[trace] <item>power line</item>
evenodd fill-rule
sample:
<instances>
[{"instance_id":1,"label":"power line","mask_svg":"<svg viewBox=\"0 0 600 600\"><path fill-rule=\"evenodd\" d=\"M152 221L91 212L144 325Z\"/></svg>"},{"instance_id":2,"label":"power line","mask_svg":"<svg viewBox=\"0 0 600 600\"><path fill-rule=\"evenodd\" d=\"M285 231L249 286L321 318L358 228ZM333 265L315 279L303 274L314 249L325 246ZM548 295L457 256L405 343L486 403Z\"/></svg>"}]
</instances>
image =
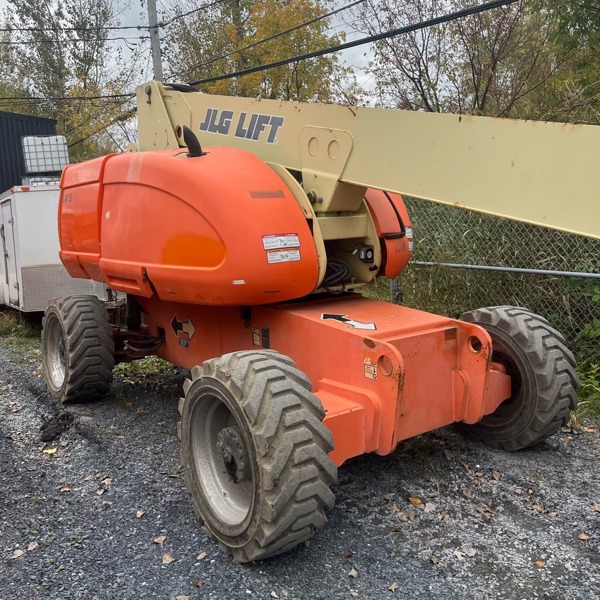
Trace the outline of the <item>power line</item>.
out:
<instances>
[{"instance_id":1,"label":"power line","mask_svg":"<svg viewBox=\"0 0 600 600\"><path fill-rule=\"evenodd\" d=\"M60 40L48 39L42 39L23 41L0 41L0 45L28 45L42 43L60 44L67 43L94 42L98 41L102 42L123 40L127 41L136 40L144 41L150 38L147 36L139 36L135 37L124 37L102 38L87 38L83 39L79 38L69 38Z\"/></svg>"},{"instance_id":2,"label":"power line","mask_svg":"<svg viewBox=\"0 0 600 600\"><path fill-rule=\"evenodd\" d=\"M106 26L84 27L10 27L12 26L0 28L0 32L64 32L71 31L75 32L96 31L136 30L148 29L148 25L137 25L133 26Z\"/></svg>"},{"instance_id":3,"label":"power line","mask_svg":"<svg viewBox=\"0 0 600 600\"><path fill-rule=\"evenodd\" d=\"M254 73L329 54L396 36L417 31L463 18L519 2L521 0L496 0L431 19L371 36L319 50L257 66L222 75L207 78L188 83L190 85L199 85L242 76Z\"/></svg>"},{"instance_id":4,"label":"power line","mask_svg":"<svg viewBox=\"0 0 600 600\"><path fill-rule=\"evenodd\" d=\"M66 32L70 31L74 32L97 31L137 30L148 30L152 28L163 28L171 24L177 20L188 16L197 12L211 8L216 5L229 0L216 0L212 2L189 11L180 15L177 15L164 22L159 22L156 26L152 27L149 25L115 26L74 27L14 27L10 26L0 28L0 32Z\"/></svg>"},{"instance_id":5,"label":"power line","mask_svg":"<svg viewBox=\"0 0 600 600\"><path fill-rule=\"evenodd\" d=\"M213 63L254 47L268 42L272 40L297 30L311 25L319 21L330 17L364 2L366 0L356 0L355 2L339 8L283 31L227 53L218 57L215 57L205 62L197 64L189 68L174 75L174 76L178 76L185 72L189 72L209 65Z\"/></svg>"},{"instance_id":6,"label":"power line","mask_svg":"<svg viewBox=\"0 0 600 600\"><path fill-rule=\"evenodd\" d=\"M180 15L177 15L167 21L158 23L158 27L162 27L163 28L182 18L184 18L202 10L214 7L214 6L223 3L229 0L216 0L210 3L189 11Z\"/></svg>"},{"instance_id":7,"label":"power line","mask_svg":"<svg viewBox=\"0 0 600 600\"><path fill-rule=\"evenodd\" d=\"M28 101L83 101L101 99L108 99L125 98L130 99L134 97L135 93L129 94L112 94L92 96L74 96L40 97L27 96L7 97L0 97L0 100L7 101L11 100Z\"/></svg>"}]
</instances>

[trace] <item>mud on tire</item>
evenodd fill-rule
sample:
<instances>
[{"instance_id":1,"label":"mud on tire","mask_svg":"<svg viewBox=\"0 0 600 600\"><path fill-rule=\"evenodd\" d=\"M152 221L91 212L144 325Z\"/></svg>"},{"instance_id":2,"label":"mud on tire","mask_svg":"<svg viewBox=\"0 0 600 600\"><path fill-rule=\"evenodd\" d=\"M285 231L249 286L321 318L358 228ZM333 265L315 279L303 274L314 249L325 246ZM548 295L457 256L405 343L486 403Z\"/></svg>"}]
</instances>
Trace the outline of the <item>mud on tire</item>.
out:
<instances>
[{"instance_id":1,"label":"mud on tire","mask_svg":"<svg viewBox=\"0 0 600 600\"><path fill-rule=\"evenodd\" d=\"M291 359L272 351L242 351L210 360L192 370L192 378L184 384L185 397L180 400L180 430L182 462L195 510L210 536L239 562L258 560L284 552L307 540L326 523L325 510L333 506L335 500L329 486L336 481L337 470L327 453L333 449L332 434L322 422L325 413L319 399L311 393L311 384Z\"/></svg>"},{"instance_id":2,"label":"mud on tire","mask_svg":"<svg viewBox=\"0 0 600 600\"><path fill-rule=\"evenodd\" d=\"M111 326L103 303L97 297L80 295L61 298L52 301L46 309L43 320L42 343L44 374L48 390L52 396L64 404L94 400L103 396L109 392L113 377L114 357L114 345Z\"/></svg>"},{"instance_id":3,"label":"mud on tire","mask_svg":"<svg viewBox=\"0 0 600 600\"><path fill-rule=\"evenodd\" d=\"M537 444L556 432L569 421L570 411L575 409L577 402L576 392L579 382L575 369L575 360L562 335L550 325L546 319L524 308L505 306L478 309L461 315L461 320L478 324L488 331L493 341L493 361L503 364L512 379L512 395L493 412L474 425L460 425L470 436L491 446L510 451L518 450Z\"/></svg>"}]
</instances>

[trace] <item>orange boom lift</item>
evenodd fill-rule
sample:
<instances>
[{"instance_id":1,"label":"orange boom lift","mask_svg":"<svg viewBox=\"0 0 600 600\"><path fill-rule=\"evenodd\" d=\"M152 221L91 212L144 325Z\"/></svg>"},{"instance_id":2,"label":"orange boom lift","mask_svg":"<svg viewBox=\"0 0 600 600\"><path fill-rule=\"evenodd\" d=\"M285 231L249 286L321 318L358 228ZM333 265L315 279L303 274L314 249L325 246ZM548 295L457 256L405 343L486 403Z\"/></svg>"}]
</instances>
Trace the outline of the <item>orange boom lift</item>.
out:
<instances>
[{"instance_id":1,"label":"orange boom lift","mask_svg":"<svg viewBox=\"0 0 600 600\"><path fill-rule=\"evenodd\" d=\"M525 148L515 142L535 138L537 133L517 122L212 97L185 88L152 82L138 89L141 152L111 155L67 168L63 173L59 216L60 258L72 276L105 282L112 296L106 305L89 295L57 299L46 310L43 332L44 366L49 391L62 403L88 400L109 392L114 362L133 360L153 354L192 371L179 406L182 462L197 514L211 536L240 562L265 558L297 546L325 524L338 466L360 453L392 453L399 441L451 423L463 423L477 439L511 451L530 446L559 430L576 404L574 360L561 335L542 318L522 308L504 306L475 310L456 320L366 298L357 291L378 276L395 278L409 262L413 243L411 223L399 192L501 214L598 237L593 220L564 215L548 195L547 168L532 169L531 144L568 140L562 158L572 165L571 144L598 144L598 129L585 127L565 133L549 125ZM429 167L417 166L413 155L424 142L391 158L386 145L364 148L383 126L390 131L419 131L445 141L428 153ZM507 160L503 144L514 144L512 181L501 181L491 198L482 199L482 184L464 176L474 168L485 175L498 155ZM538 181L547 209L532 220L531 207L510 198L492 209L499 196L526 182L530 190ZM117 326L114 291L127 296L127 327ZM455 166L446 192L439 182ZM473 145L489 145L483 158ZM198 137L214 145L201 148Z\"/></svg>"}]
</instances>

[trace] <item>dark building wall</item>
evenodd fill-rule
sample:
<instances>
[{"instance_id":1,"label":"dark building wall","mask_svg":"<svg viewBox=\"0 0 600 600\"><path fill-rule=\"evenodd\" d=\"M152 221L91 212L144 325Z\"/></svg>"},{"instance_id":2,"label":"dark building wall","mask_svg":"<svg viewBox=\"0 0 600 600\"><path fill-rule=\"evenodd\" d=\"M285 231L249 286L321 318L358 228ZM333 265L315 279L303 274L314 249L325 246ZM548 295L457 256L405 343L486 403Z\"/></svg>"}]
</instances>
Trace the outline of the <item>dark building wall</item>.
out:
<instances>
[{"instance_id":1,"label":"dark building wall","mask_svg":"<svg viewBox=\"0 0 600 600\"><path fill-rule=\"evenodd\" d=\"M49 119L0 111L0 194L15 185L20 185L25 172L22 144L21 140L22 136L56 135L56 121Z\"/></svg>"}]
</instances>

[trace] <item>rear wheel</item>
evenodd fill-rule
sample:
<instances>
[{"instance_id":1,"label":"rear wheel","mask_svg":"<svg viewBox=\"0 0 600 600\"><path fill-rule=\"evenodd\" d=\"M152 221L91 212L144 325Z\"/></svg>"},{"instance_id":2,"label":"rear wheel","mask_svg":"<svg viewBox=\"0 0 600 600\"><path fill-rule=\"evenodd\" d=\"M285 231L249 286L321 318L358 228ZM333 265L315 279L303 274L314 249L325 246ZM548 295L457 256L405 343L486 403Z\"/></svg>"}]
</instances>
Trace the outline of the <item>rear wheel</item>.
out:
<instances>
[{"instance_id":1,"label":"rear wheel","mask_svg":"<svg viewBox=\"0 0 600 600\"><path fill-rule=\"evenodd\" d=\"M307 540L326 523L325 509L333 507L334 497L329 486L336 481L337 470L327 453L333 449L332 434L322 422L324 411L319 399L310 392L311 384L290 359L272 351L245 351L230 354L208 361L192 370L192 378L184 384L185 397L180 400L180 430L182 461L196 512L210 535L239 562L253 561L281 553Z\"/></svg>"},{"instance_id":2,"label":"rear wheel","mask_svg":"<svg viewBox=\"0 0 600 600\"><path fill-rule=\"evenodd\" d=\"M103 303L94 296L71 296L53 300L46 309L43 321L42 336L42 343L44 374L48 390L52 396L64 404L92 400L103 396L109 391L113 376L114 358L114 345L111 327Z\"/></svg>"},{"instance_id":3,"label":"rear wheel","mask_svg":"<svg viewBox=\"0 0 600 600\"><path fill-rule=\"evenodd\" d=\"M562 335L550 325L547 320L526 309L507 306L500 306L475 310L462 315L461 320L478 324L488 331L493 341L493 361L502 364L512 379L512 396L500 405L494 413L486 416L475 425L461 425L471 436L491 446L513 451L537 444L556 432L569 421L570 413L577 405L576 392L579 382L575 369L575 360Z\"/></svg>"}]
</instances>

